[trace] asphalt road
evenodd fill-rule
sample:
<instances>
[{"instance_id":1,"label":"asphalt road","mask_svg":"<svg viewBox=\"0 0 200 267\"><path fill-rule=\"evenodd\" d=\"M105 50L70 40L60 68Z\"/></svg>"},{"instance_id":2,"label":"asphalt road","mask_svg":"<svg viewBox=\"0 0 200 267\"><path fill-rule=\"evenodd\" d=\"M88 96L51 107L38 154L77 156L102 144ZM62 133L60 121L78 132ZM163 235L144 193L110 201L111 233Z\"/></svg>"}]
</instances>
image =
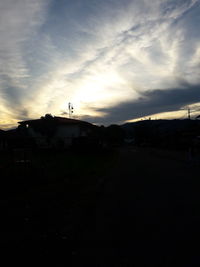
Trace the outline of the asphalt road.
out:
<instances>
[{"instance_id":1,"label":"asphalt road","mask_svg":"<svg viewBox=\"0 0 200 267\"><path fill-rule=\"evenodd\" d=\"M106 178L106 182L102 194L97 196L97 205L87 214L87 218L82 222L84 226L77 239L77 246L74 252L74 265L79 266L173 266L199 266L200 262L199 238L200 236L200 183L199 166L187 162L187 155L180 159L176 156L154 150L142 149L126 148L121 150L119 160L116 166Z\"/></svg>"}]
</instances>

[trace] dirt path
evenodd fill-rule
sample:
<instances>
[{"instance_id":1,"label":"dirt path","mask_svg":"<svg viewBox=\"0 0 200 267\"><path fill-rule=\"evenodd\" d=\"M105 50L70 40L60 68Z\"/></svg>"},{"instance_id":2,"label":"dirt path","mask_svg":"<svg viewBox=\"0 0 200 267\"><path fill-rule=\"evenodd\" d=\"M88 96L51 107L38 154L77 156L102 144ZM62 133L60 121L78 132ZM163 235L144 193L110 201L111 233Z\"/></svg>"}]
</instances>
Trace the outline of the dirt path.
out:
<instances>
[{"instance_id":1,"label":"dirt path","mask_svg":"<svg viewBox=\"0 0 200 267\"><path fill-rule=\"evenodd\" d=\"M96 208L93 214L88 217L88 225L83 231L79 238L79 244L74 257L75 264L82 266L176 266L192 266L200 262L200 254L197 247L193 244L199 240L200 232L200 186L198 178L198 168L190 165L184 161L168 155L164 152L142 149L121 149L119 161L116 167L107 179L108 181L100 198L97 202Z\"/></svg>"}]
</instances>

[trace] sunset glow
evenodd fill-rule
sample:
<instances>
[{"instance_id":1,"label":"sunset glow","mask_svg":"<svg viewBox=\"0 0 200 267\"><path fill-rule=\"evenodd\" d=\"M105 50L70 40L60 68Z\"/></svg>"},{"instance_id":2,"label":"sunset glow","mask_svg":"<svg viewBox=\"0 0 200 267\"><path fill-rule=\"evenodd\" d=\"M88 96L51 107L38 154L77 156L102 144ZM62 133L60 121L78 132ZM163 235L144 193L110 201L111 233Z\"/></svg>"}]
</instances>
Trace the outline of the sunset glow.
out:
<instances>
[{"instance_id":1,"label":"sunset glow","mask_svg":"<svg viewBox=\"0 0 200 267\"><path fill-rule=\"evenodd\" d=\"M140 118L152 116L168 118L179 118L183 116L183 110L185 106L195 104L194 115L198 114L200 98L199 90L200 82L200 34L198 25L200 24L200 0L158 0L154 1L138 0L83 1L25 0L3 0L0 4L0 43L1 47L0 54L0 110L1 114L0 123L0 128L5 129L15 127L18 121L28 119L37 118L47 113L67 116L67 108L68 102L72 102L74 106L74 116L83 119L87 119L94 123L102 124L120 123Z\"/></svg>"}]
</instances>

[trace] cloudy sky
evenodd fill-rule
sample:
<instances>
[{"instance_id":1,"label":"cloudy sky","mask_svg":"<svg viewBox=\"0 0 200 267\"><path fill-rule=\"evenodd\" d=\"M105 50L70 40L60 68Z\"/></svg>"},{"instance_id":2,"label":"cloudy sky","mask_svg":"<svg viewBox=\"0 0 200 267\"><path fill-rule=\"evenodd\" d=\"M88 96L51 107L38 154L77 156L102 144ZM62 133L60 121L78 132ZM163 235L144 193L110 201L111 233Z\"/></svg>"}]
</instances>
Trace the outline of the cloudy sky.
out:
<instances>
[{"instance_id":1,"label":"cloudy sky","mask_svg":"<svg viewBox=\"0 0 200 267\"><path fill-rule=\"evenodd\" d=\"M162 118L184 118L187 114L187 108L190 107L194 116L200 113L200 10L200 0L58 0L0 0L0 128L5 129L17 125L17 121L36 118L48 113L67 116L68 102L74 103L74 117L101 124L121 123L143 117Z\"/></svg>"}]
</instances>

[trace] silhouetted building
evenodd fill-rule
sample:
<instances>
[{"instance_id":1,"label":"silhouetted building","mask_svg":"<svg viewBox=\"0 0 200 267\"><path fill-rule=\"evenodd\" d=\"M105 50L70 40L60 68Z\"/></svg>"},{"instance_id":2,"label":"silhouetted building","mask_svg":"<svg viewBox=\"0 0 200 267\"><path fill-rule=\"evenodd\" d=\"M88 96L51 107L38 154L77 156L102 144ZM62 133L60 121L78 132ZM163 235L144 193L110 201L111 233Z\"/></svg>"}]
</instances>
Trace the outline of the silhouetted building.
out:
<instances>
[{"instance_id":1,"label":"silhouetted building","mask_svg":"<svg viewBox=\"0 0 200 267\"><path fill-rule=\"evenodd\" d=\"M5 131L1 130L0 131L0 151L2 151L6 149L8 145L6 137L6 135Z\"/></svg>"},{"instance_id":2,"label":"silhouetted building","mask_svg":"<svg viewBox=\"0 0 200 267\"><path fill-rule=\"evenodd\" d=\"M200 115L199 115L195 118L198 120L200 120Z\"/></svg>"},{"instance_id":3,"label":"silhouetted building","mask_svg":"<svg viewBox=\"0 0 200 267\"><path fill-rule=\"evenodd\" d=\"M126 134L126 139L134 139L134 143L138 145L162 146L163 147L184 148L191 146L195 138L200 135L200 121L196 120L191 120L185 119L187 120L149 120L136 122L132 123L128 123L123 125L122 126Z\"/></svg>"},{"instance_id":4,"label":"silhouetted building","mask_svg":"<svg viewBox=\"0 0 200 267\"><path fill-rule=\"evenodd\" d=\"M42 148L64 148L68 147L72 145L75 139L83 138L87 138L91 133L95 126L92 124L84 121L66 118L60 117L54 117L50 115L47 115L44 117L39 118L41 119L23 121L18 123L20 124L18 128L23 130L27 132L35 141L37 147Z\"/></svg>"}]
</instances>

